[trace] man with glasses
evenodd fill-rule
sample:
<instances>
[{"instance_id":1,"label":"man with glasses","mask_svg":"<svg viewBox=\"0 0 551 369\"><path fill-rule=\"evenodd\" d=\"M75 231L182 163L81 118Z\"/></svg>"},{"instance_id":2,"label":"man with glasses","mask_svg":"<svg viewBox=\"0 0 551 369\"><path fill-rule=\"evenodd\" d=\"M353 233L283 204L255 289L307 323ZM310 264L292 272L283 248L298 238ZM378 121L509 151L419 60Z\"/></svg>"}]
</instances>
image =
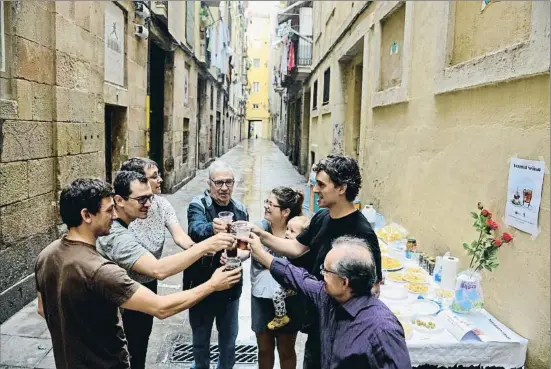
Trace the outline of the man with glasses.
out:
<instances>
[{"instance_id":1,"label":"man with glasses","mask_svg":"<svg viewBox=\"0 0 551 369\"><path fill-rule=\"evenodd\" d=\"M275 257L264 249L259 237L253 234L251 239L246 239L249 243L255 259L269 270L274 279L284 287L293 289L312 302L318 313L318 324L320 328L320 360L317 369L343 369L356 368L369 369L390 368L403 369L412 368L403 329L396 317L387 306L372 294L372 288L378 282L376 262L368 244L364 239L349 237L340 237L332 241L330 249L317 270L323 278L320 282L304 269L292 265L290 261Z\"/></svg>"},{"instance_id":2,"label":"man with glasses","mask_svg":"<svg viewBox=\"0 0 551 369\"><path fill-rule=\"evenodd\" d=\"M114 181L115 194L114 199L117 217L114 221L109 235L98 239L96 246L100 254L128 271L130 277L155 293L157 289L157 280L162 280L170 276L181 272L202 256L207 253L220 251L234 243L234 237L229 234L223 234L207 239L187 250L161 259L161 254L148 249L128 227L137 219L143 219L147 218L152 205L153 193L147 178L141 174L133 171L120 171ZM137 311L124 310L122 318L125 331L127 338L132 368L144 368L148 342L153 323L153 316Z\"/></svg>"},{"instance_id":3,"label":"man with glasses","mask_svg":"<svg viewBox=\"0 0 551 369\"><path fill-rule=\"evenodd\" d=\"M371 250L376 268L377 283L374 284L374 295L379 294L379 284L382 280L381 255L377 237L366 218L361 212L355 209L353 202L359 192L362 182L360 170L356 160L346 156L330 155L316 163L313 169L316 174L316 183L313 191L318 195L318 204L321 209L312 218L309 226L294 240L288 240L275 237L256 226L253 230L260 238L263 244L274 251L289 258L293 264L303 267L312 275L321 280L320 268L327 254L331 249L331 242L342 236L352 236L364 240ZM315 311L310 312L312 306L308 303L305 324L302 331L309 334L305 347L304 362L303 369L319 369L321 356L319 328Z\"/></svg>"},{"instance_id":4,"label":"man with glasses","mask_svg":"<svg viewBox=\"0 0 551 369\"><path fill-rule=\"evenodd\" d=\"M213 294L189 311L189 316L193 334L193 346L194 364L193 369L208 369L210 364L210 340L213 323L216 318L218 334L218 344L220 352L218 369L228 369L233 368L235 361L235 342L238 331L238 314L239 300L242 290L242 281L233 288L223 292ZM209 167L208 190L193 199L188 207L188 233L194 242L199 242L214 235L226 234L228 230L226 221L220 219L218 214L222 212L232 212L234 221L242 220L249 221L248 212L242 203L232 198L235 182L234 172L231 167L220 161L216 161ZM184 290L193 288L209 279L221 262L222 251L210 256L205 256L185 271L183 281ZM249 257L250 252L238 249L238 257L243 261Z\"/></svg>"}]
</instances>

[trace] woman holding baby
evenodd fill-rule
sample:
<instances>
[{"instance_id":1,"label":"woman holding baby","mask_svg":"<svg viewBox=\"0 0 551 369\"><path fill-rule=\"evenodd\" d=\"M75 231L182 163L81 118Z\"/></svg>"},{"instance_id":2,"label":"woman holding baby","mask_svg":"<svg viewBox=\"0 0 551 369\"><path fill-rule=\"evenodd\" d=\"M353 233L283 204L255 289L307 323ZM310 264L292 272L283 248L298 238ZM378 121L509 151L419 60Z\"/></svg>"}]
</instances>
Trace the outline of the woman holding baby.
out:
<instances>
[{"instance_id":1,"label":"woman holding baby","mask_svg":"<svg viewBox=\"0 0 551 369\"><path fill-rule=\"evenodd\" d=\"M252 259L251 268L252 300L252 329L257 337L259 369L273 369L275 360L275 347L278 351L281 369L296 369L296 360L295 343L297 334L301 327L301 313L302 305L301 298L292 291L283 289L272 277L269 271ZM302 215L303 193L288 187L276 187L270 194L264 205L265 214L264 219L256 224L262 229L282 238L295 238L308 224L308 218Z\"/></svg>"}]
</instances>

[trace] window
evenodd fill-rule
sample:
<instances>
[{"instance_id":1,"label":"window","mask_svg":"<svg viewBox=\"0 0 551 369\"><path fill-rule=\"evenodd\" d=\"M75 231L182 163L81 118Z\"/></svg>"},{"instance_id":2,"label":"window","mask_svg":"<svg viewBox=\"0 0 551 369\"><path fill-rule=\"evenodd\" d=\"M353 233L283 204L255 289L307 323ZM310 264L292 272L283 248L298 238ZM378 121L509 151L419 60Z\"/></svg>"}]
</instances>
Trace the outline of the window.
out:
<instances>
[{"instance_id":1,"label":"window","mask_svg":"<svg viewBox=\"0 0 551 369\"><path fill-rule=\"evenodd\" d=\"M253 104L253 109L259 109L259 105L257 104Z\"/></svg>"},{"instance_id":2,"label":"window","mask_svg":"<svg viewBox=\"0 0 551 369\"><path fill-rule=\"evenodd\" d=\"M260 66L260 59L255 59L254 58L253 63L254 68L259 68Z\"/></svg>"},{"instance_id":3,"label":"window","mask_svg":"<svg viewBox=\"0 0 551 369\"><path fill-rule=\"evenodd\" d=\"M213 110L214 108L214 91L213 84L211 84L210 89L210 109Z\"/></svg>"},{"instance_id":4,"label":"window","mask_svg":"<svg viewBox=\"0 0 551 369\"><path fill-rule=\"evenodd\" d=\"M323 105L325 105L329 103L330 95L330 68L329 68L324 72L324 76L323 95Z\"/></svg>"},{"instance_id":5,"label":"window","mask_svg":"<svg viewBox=\"0 0 551 369\"><path fill-rule=\"evenodd\" d=\"M227 4L228 22L228 32L229 44L231 44L232 36L232 15L231 2L229 1L225 4ZM186 1L188 2L192 2L193 4L193 1Z\"/></svg>"},{"instance_id":6,"label":"window","mask_svg":"<svg viewBox=\"0 0 551 369\"><path fill-rule=\"evenodd\" d=\"M253 92L256 93L260 92L260 86L259 82L254 82L253 85Z\"/></svg>"},{"instance_id":7,"label":"window","mask_svg":"<svg viewBox=\"0 0 551 369\"><path fill-rule=\"evenodd\" d=\"M194 33L193 33L195 25L194 22L195 1L186 1L186 26L185 33L186 41L189 46L193 47Z\"/></svg>"},{"instance_id":8,"label":"window","mask_svg":"<svg viewBox=\"0 0 551 369\"><path fill-rule=\"evenodd\" d=\"M315 110L317 109L318 93L318 82L317 79L314 83L313 88L313 104L312 109Z\"/></svg>"},{"instance_id":9,"label":"window","mask_svg":"<svg viewBox=\"0 0 551 369\"><path fill-rule=\"evenodd\" d=\"M188 106L189 100L189 82L190 70L190 66L187 62L185 65L184 76L184 89L183 94L184 106Z\"/></svg>"},{"instance_id":10,"label":"window","mask_svg":"<svg viewBox=\"0 0 551 369\"><path fill-rule=\"evenodd\" d=\"M0 0L0 71L5 71L5 59L4 30L4 12L3 8L4 6L4 2Z\"/></svg>"},{"instance_id":11,"label":"window","mask_svg":"<svg viewBox=\"0 0 551 369\"><path fill-rule=\"evenodd\" d=\"M188 118L184 118L183 125L182 147L182 163L184 163L188 161L189 153L189 120Z\"/></svg>"}]
</instances>

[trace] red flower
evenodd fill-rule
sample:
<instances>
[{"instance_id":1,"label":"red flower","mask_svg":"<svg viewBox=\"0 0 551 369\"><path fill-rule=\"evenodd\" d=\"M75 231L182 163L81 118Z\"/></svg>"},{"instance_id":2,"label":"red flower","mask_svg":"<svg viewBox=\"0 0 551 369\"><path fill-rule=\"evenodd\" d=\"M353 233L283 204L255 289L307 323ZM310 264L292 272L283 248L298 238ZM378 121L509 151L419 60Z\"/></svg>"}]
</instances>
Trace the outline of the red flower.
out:
<instances>
[{"instance_id":1,"label":"red flower","mask_svg":"<svg viewBox=\"0 0 551 369\"><path fill-rule=\"evenodd\" d=\"M484 209L481 214L486 217L491 218L492 215L488 210Z\"/></svg>"},{"instance_id":2,"label":"red flower","mask_svg":"<svg viewBox=\"0 0 551 369\"><path fill-rule=\"evenodd\" d=\"M490 219L487 219L486 222L487 226L492 230L494 230L498 228L498 224Z\"/></svg>"},{"instance_id":3,"label":"red flower","mask_svg":"<svg viewBox=\"0 0 551 369\"><path fill-rule=\"evenodd\" d=\"M494 239L493 241L492 239L492 244L497 247L500 247L502 244L502 240L500 239Z\"/></svg>"},{"instance_id":4,"label":"red flower","mask_svg":"<svg viewBox=\"0 0 551 369\"><path fill-rule=\"evenodd\" d=\"M501 240L506 243L508 243L512 241L513 239L512 235L508 234L510 233L505 232L501 237Z\"/></svg>"}]
</instances>

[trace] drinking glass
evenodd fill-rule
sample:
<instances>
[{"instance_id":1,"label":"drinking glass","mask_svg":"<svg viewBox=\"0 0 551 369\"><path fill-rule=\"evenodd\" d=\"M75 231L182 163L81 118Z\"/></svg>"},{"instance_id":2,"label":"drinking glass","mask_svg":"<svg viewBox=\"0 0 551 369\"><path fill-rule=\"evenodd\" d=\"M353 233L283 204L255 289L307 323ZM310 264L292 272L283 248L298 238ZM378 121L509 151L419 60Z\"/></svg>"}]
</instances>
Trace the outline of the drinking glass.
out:
<instances>
[{"instance_id":1,"label":"drinking glass","mask_svg":"<svg viewBox=\"0 0 551 369\"><path fill-rule=\"evenodd\" d=\"M248 222L244 221L237 221L232 224L231 230L232 228L232 235L233 233L236 237L247 238L249 237L251 230L251 228ZM237 240L237 246L239 249L246 250L248 249L247 241Z\"/></svg>"},{"instance_id":2,"label":"drinking glass","mask_svg":"<svg viewBox=\"0 0 551 369\"><path fill-rule=\"evenodd\" d=\"M218 217L227 224L227 232L230 233L230 228L233 221L233 216L235 215L231 212L227 211L223 211L218 213Z\"/></svg>"}]
</instances>

